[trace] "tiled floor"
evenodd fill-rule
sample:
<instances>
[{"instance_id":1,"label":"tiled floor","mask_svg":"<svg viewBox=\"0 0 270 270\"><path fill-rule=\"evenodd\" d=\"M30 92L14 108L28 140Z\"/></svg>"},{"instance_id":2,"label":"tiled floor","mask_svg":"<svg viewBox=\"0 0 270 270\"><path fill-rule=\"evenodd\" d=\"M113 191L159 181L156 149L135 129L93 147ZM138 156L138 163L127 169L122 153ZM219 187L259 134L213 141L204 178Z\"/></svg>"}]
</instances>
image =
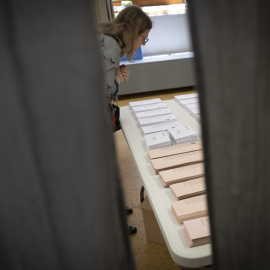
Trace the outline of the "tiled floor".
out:
<instances>
[{"instance_id":1,"label":"tiled floor","mask_svg":"<svg viewBox=\"0 0 270 270\"><path fill-rule=\"evenodd\" d=\"M143 218L140 199L141 180L131 153L121 130L118 130L114 135L116 146L117 155L120 173L122 178L123 188L126 204L131 207L134 211L131 215L127 217L128 224L137 227L138 232L130 237L130 240L137 269L138 270L177 270L184 269L174 263L166 246L160 245L146 240ZM173 99L175 95L184 94L194 92L194 89L190 88L185 88L183 89L178 89L148 93L138 95L120 96L119 101L120 106L128 106L128 102L131 101L140 100L159 97L163 100Z\"/></svg>"}]
</instances>

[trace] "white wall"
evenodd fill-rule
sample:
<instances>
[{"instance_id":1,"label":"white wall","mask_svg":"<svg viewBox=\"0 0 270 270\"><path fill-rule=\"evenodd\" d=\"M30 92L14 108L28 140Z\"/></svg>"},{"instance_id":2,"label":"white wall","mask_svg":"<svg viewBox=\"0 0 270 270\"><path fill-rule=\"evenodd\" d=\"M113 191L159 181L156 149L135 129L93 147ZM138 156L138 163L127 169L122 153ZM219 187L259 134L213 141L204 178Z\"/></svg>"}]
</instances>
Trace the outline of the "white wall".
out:
<instances>
[{"instance_id":1,"label":"white wall","mask_svg":"<svg viewBox=\"0 0 270 270\"><path fill-rule=\"evenodd\" d=\"M153 23L153 27L149 35L149 40L146 46L142 46L142 50L143 56L148 56L169 53L181 52L192 51L192 48L190 35L188 18L188 14L179 14L177 15L170 15L156 16L152 16L151 19Z\"/></svg>"},{"instance_id":2,"label":"white wall","mask_svg":"<svg viewBox=\"0 0 270 270\"><path fill-rule=\"evenodd\" d=\"M121 64L125 64L129 66L130 74L129 81L120 84L119 95L129 94L168 89L191 86L195 85L194 66L194 58L193 53L175 56L171 56L172 53L187 52L191 52L192 50L189 27L188 18L188 14L180 14L178 15L171 15L155 16L151 17L153 24L153 28L149 35L149 41L146 45L142 47L143 60L136 60L135 63L121 62ZM168 56L148 58L150 56L162 55L163 54L168 54Z\"/></svg>"}]
</instances>

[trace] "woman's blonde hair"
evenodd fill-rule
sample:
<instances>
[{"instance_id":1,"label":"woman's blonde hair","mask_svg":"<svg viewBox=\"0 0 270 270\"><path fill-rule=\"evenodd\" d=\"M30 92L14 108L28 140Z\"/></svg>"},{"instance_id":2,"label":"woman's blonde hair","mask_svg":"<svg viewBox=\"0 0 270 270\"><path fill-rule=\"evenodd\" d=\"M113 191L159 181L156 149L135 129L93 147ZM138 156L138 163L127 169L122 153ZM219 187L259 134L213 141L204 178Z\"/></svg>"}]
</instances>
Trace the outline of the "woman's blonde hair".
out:
<instances>
[{"instance_id":1,"label":"woman's blonde hair","mask_svg":"<svg viewBox=\"0 0 270 270\"><path fill-rule=\"evenodd\" d=\"M116 39L121 49L122 56L126 56L129 61L131 60L136 50L134 46L134 42L138 36L140 34L147 30L150 30L152 27L152 21L144 11L139 7L135 5L131 5L123 9L113 21L106 23L101 23L99 26L99 32L104 33L102 34L108 35Z\"/></svg>"}]
</instances>

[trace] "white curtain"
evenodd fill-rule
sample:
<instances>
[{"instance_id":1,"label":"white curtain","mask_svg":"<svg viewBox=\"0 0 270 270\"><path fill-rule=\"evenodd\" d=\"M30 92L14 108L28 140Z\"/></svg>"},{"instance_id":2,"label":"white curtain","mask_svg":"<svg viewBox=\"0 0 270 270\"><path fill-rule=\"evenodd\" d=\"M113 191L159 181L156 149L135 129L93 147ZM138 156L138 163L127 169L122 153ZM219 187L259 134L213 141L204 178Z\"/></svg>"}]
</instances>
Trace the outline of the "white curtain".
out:
<instances>
[{"instance_id":1,"label":"white curtain","mask_svg":"<svg viewBox=\"0 0 270 270\"><path fill-rule=\"evenodd\" d=\"M94 14L96 24L98 24L102 22L107 22L112 20L115 16L114 17L114 12L112 0L93 0Z\"/></svg>"}]
</instances>

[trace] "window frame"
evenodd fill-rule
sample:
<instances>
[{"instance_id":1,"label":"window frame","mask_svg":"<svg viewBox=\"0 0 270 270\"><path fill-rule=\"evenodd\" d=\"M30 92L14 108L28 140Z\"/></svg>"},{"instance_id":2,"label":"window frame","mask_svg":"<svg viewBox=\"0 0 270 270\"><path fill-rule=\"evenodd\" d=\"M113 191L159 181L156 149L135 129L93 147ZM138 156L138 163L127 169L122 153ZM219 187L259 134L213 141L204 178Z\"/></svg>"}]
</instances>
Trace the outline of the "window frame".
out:
<instances>
[{"instance_id":1,"label":"window frame","mask_svg":"<svg viewBox=\"0 0 270 270\"><path fill-rule=\"evenodd\" d=\"M185 0L133 0L132 3L141 7L148 6L168 5L171 4L181 4L185 3ZM121 6L121 0L112 0L114 6Z\"/></svg>"}]
</instances>

